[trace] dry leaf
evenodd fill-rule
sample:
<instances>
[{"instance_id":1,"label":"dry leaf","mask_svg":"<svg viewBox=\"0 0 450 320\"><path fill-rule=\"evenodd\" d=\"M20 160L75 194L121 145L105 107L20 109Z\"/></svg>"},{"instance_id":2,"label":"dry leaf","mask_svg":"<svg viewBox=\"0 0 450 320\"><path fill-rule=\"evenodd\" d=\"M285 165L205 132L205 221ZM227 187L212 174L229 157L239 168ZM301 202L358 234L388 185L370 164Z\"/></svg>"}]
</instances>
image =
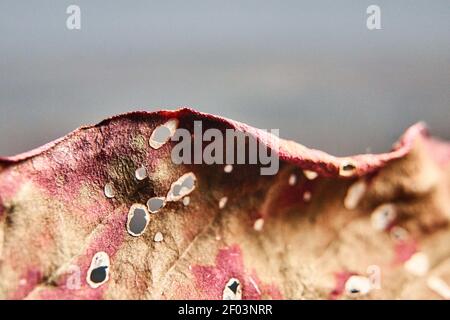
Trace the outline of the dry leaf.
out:
<instances>
[{"instance_id":1,"label":"dry leaf","mask_svg":"<svg viewBox=\"0 0 450 320\"><path fill-rule=\"evenodd\" d=\"M187 109L151 113L137 112L114 117L94 126L81 128L61 139L32 152L0 160L0 298L9 299L211 299L234 298L253 299L420 298L442 298L443 283L450 284L450 230L448 223L450 212L450 145L428 137L422 123L411 127L390 153L338 158L290 141L280 140L280 171L275 176L260 176L259 165L236 165L224 171L224 165L174 165L169 154L175 143L167 140L167 132L159 134L163 143L148 143L156 127L176 118L178 127L193 130L193 120L202 120L204 128L232 128L249 133L271 148L274 142L267 133L240 123ZM144 206L138 220L149 214L149 222L140 237L129 234L130 210L136 203ZM149 213L145 208L149 199L165 197L172 186L173 192L167 202L161 201L160 208ZM371 217L372 212L381 205L390 203L395 207L395 216L388 212ZM195 186L174 182L187 173L195 175ZM366 188L352 188L360 191L347 195L350 185L363 181ZM304 173L316 172L319 176L309 180ZM344 206L346 195L350 197L351 209ZM420 270L426 272L419 276L409 271ZM420 258L410 259L420 251Z\"/></svg>"}]
</instances>

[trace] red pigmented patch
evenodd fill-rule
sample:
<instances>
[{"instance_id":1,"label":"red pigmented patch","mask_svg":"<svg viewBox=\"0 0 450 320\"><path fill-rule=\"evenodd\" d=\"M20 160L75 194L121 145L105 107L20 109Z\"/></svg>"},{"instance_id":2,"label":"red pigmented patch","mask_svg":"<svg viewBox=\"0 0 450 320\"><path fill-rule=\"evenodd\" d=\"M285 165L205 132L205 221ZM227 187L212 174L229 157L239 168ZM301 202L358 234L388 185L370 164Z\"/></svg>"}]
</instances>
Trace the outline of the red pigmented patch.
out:
<instances>
[{"instance_id":1,"label":"red pigmented patch","mask_svg":"<svg viewBox=\"0 0 450 320\"><path fill-rule=\"evenodd\" d=\"M334 300L338 299L342 294L343 293L345 288L345 284L350 277L354 275L356 275L356 273L347 271L342 271L340 272L336 272L335 275L335 287L329 296L329 299Z\"/></svg>"},{"instance_id":2,"label":"red pigmented patch","mask_svg":"<svg viewBox=\"0 0 450 320\"><path fill-rule=\"evenodd\" d=\"M243 286L243 299L252 299L252 300L264 298L281 299L282 295L274 285L266 285L261 283L255 272L248 273L245 269L241 251L238 245L234 245L220 250L216 257L216 266L193 266L192 271L195 277L197 286L205 299L214 299L218 300L222 299L223 291L226 284L230 278L235 278L239 280Z\"/></svg>"},{"instance_id":3,"label":"red pigmented patch","mask_svg":"<svg viewBox=\"0 0 450 320\"><path fill-rule=\"evenodd\" d=\"M279 208L288 208L294 205L303 204L305 203L303 196L305 192L313 192L314 181L304 181L303 183L299 182L294 186L290 186L288 185L281 190L279 194L278 198L275 202Z\"/></svg>"},{"instance_id":4,"label":"red pigmented patch","mask_svg":"<svg viewBox=\"0 0 450 320\"><path fill-rule=\"evenodd\" d=\"M445 167L450 161L450 144L447 142L434 138L429 138L426 142L425 146L429 152L428 153L434 160L437 164L443 167Z\"/></svg>"},{"instance_id":5,"label":"red pigmented patch","mask_svg":"<svg viewBox=\"0 0 450 320\"><path fill-rule=\"evenodd\" d=\"M401 264L405 262L410 259L411 256L418 251L418 246L416 241L412 239L408 239L410 240L405 240L397 243L394 249L395 251L394 264Z\"/></svg>"},{"instance_id":6,"label":"red pigmented patch","mask_svg":"<svg viewBox=\"0 0 450 320\"><path fill-rule=\"evenodd\" d=\"M80 268L80 288L69 288L67 285L69 278L75 276L73 273L67 273L61 276L57 281L57 287L41 290L38 295L42 299L66 299L70 300L77 299L99 300L103 298L104 293L108 286L108 282L97 288L91 288L86 282L86 275L93 257L97 252L102 251L106 252L111 259L123 243L125 234L126 213L116 215L107 220L104 225L99 228L103 228L93 240L86 251L86 253L74 264Z\"/></svg>"},{"instance_id":7,"label":"red pigmented patch","mask_svg":"<svg viewBox=\"0 0 450 320\"><path fill-rule=\"evenodd\" d=\"M86 287L83 287L77 290L71 289L64 287L60 287L53 289L46 289L39 292L39 298L45 300L102 300L105 289L106 288L102 287L95 289L90 288Z\"/></svg>"},{"instance_id":8,"label":"red pigmented patch","mask_svg":"<svg viewBox=\"0 0 450 320\"><path fill-rule=\"evenodd\" d=\"M23 299L41 282L42 278L42 274L40 270L33 268L31 268L20 278L19 283L16 290L9 297L9 299L14 300L18 300Z\"/></svg>"},{"instance_id":9,"label":"red pigmented patch","mask_svg":"<svg viewBox=\"0 0 450 320\"><path fill-rule=\"evenodd\" d=\"M26 181L26 178L24 178L24 175L20 175L13 170L6 169L5 171L1 172L2 176L2 179L0 179L0 194L3 200L6 201L11 198L14 197Z\"/></svg>"}]
</instances>

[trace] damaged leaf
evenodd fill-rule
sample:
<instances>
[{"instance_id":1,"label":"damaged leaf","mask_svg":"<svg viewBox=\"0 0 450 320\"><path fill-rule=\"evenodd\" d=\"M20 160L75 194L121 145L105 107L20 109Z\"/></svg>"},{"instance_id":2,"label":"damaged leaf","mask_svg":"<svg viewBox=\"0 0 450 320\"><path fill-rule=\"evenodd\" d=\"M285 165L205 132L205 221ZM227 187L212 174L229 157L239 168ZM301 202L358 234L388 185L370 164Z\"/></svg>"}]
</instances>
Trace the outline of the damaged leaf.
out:
<instances>
[{"instance_id":1,"label":"damaged leaf","mask_svg":"<svg viewBox=\"0 0 450 320\"><path fill-rule=\"evenodd\" d=\"M340 158L285 140L271 137L268 133L237 122L184 108L176 111L136 112L110 118L96 125L78 129L65 137L28 153L0 159L0 298L9 299L382 299L448 298L450 279L450 145L429 136L421 123L409 128L390 153L369 154ZM276 175L260 175L261 164L173 164L171 151L176 143L171 138L178 127L194 133L194 121L202 121L204 129L213 128L223 132L229 128L248 134L276 153L281 161Z\"/></svg>"}]
</instances>

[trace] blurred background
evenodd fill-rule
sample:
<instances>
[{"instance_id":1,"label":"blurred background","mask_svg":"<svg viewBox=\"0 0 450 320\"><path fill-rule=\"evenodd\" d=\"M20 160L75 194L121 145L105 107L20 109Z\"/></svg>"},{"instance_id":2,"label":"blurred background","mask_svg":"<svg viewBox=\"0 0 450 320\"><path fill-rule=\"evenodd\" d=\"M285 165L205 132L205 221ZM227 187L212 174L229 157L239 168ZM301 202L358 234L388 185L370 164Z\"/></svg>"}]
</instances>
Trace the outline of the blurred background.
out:
<instances>
[{"instance_id":1,"label":"blurred background","mask_svg":"<svg viewBox=\"0 0 450 320\"><path fill-rule=\"evenodd\" d=\"M106 0L36 1L0 0L0 156L12 155L39 146L71 131L80 125L96 123L108 116L133 110L173 109L179 106L190 106L199 110L228 117L262 128L279 128L281 136L336 155L386 151L406 128L417 121L425 120L434 135L450 140L450 2L446 0L400 0L260 1L110 1ZM366 27L366 8L372 4L380 5L382 30L369 31ZM71 31L66 28L66 9L71 3L81 7L81 30Z\"/></svg>"}]
</instances>

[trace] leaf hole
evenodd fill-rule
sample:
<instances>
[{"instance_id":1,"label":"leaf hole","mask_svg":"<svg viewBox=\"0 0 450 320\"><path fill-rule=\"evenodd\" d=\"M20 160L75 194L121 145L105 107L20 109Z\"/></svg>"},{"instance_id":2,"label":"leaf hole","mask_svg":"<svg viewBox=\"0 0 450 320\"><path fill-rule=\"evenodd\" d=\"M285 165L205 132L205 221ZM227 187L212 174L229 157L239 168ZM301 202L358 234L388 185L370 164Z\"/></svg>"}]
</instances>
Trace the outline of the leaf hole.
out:
<instances>
[{"instance_id":1,"label":"leaf hole","mask_svg":"<svg viewBox=\"0 0 450 320\"><path fill-rule=\"evenodd\" d=\"M150 198L147 202L147 207L150 213L156 213L165 206L165 198L163 197L152 197L154 198Z\"/></svg>"},{"instance_id":2,"label":"leaf hole","mask_svg":"<svg viewBox=\"0 0 450 320\"><path fill-rule=\"evenodd\" d=\"M149 140L149 143L152 148L157 149L161 148L175 133L176 130L178 126L178 120L176 119L170 119L170 120L154 129Z\"/></svg>"},{"instance_id":3,"label":"leaf hole","mask_svg":"<svg viewBox=\"0 0 450 320\"><path fill-rule=\"evenodd\" d=\"M129 214L128 212L127 230L129 234L136 237L142 235L145 231L149 222L150 217L146 207L140 204L134 204L130 209Z\"/></svg>"}]
</instances>

